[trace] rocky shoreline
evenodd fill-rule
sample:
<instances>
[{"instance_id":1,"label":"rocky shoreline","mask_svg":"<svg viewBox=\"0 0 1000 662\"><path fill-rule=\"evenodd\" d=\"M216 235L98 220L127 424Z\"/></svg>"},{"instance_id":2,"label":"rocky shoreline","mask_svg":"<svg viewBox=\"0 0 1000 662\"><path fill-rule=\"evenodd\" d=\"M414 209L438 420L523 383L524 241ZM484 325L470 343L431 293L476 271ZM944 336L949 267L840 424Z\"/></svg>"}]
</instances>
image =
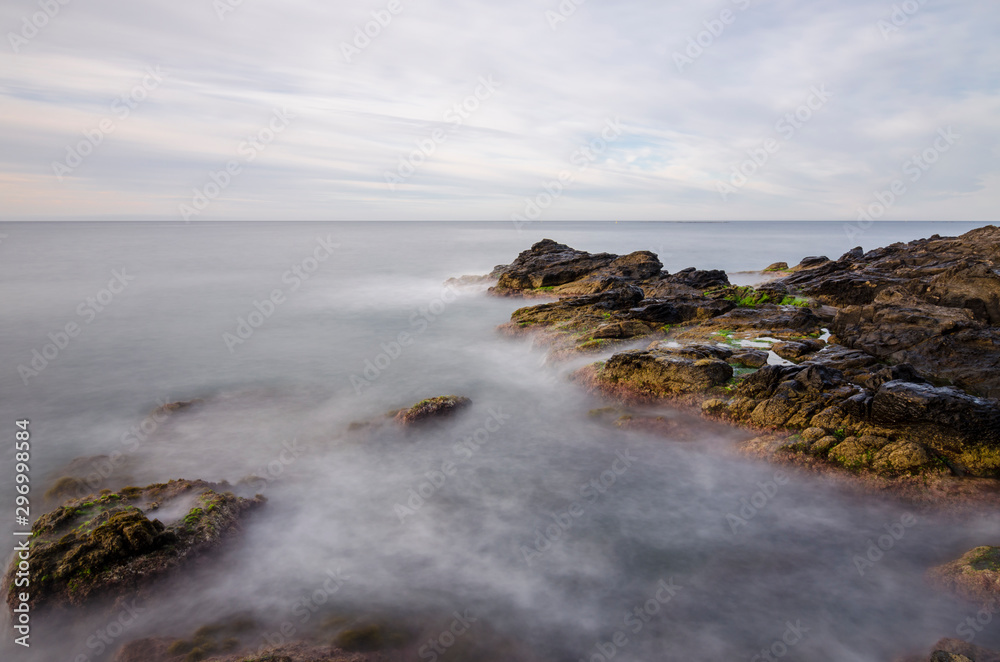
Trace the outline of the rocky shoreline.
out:
<instances>
[{"instance_id":1,"label":"rocky shoreline","mask_svg":"<svg viewBox=\"0 0 1000 662\"><path fill-rule=\"evenodd\" d=\"M866 252L859 246L834 261L824 256L805 257L794 268L778 262L761 270L772 277L756 287L733 287L724 271L689 268L670 275L655 255L644 250L624 256L586 253L548 239L538 242L509 265L498 266L487 278L497 280L488 292L496 296L555 297L553 301L517 309L499 331L510 336L527 336L547 347L553 361L600 353L603 358L577 371L573 377L587 388L629 409L616 418L618 426L675 432L641 411L645 403L668 403L751 432L755 436L738 447L743 453L835 474L862 489L932 508L997 506L1000 497L1000 228L987 226L958 237L934 237ZM1000 595L1000 547L982 546L928 573L932 582L975 603L994 606ZM1000 654L944 639L936 647L930 660L995 660Z\"/></svg>"},{"instance_id":2,"label":"rocky shoreline","mask_svg":"<svg viewBox=\"0 0 1000 662\"><path fill-rule=\"evenodd\" d=\"M657 415L649 405L662 406L747 432L739 452L832 475L870 494L899 499L930 509L988 507L1000 504L1000 228L989 226L952 238L935 237L865 252L858 247L837 259L806 257L795 267L779 262L764 268L758 287L734 286L725 271L688 268L670 275L654 253L591 254L545 239L485 276L455 279L455 284L490 284L490 296L533 299L498 330L545 346L552 360L590 361L571 375L574 382L606 399L608 406L590 412L598 422L684 440L684 424ZM67 474L47 494L62 504L35 521L31 543L31 608L39 612L96 609L155 594L157 584L232 541L265 499L238 493L242 487L186 480L79 495L83 480ZM156 637L128 642L118 649L115 660L282 662L401 659L415 656L429 623L398 619L334 619L306 637L254 650L250 635L258 626L244 619L210 624L183 638ZM1000 549L984 542L958 559L929 571L927 581L984 609L1000 600ZM346 433L361 437L388 424L408 428L441 425L472 403L463 396L432 397L374 420L352 423ZM995 661L1000 654L946 638L927 656L899 658L908 661ZM491 655L503 652L508 659L535 660L519 643L482 628L481 639ZM8 607L17 607L16 558L6 573ZM179 415L205 401L193 400L159 407L157 416ZM469 655L482 658L488 651L470 643Z\"/></svg>"},{"instance_id":3,"label":"rocky shoreline","mask_svg":"<svg viewBox=\"0 0 1000 662\"><path fill-rule=\"evenodd\" d=\"M704 415L748 429L779 433L771 454L807 454L846 470L889 477L918 474L1000 478L1000 269L1000 229L990 226L953 239L936 237L865 252L858 247L837 260L811 256L790 270L780 263L767 268L788 274L757 287L733 287L724 272L689 269L669 275L654 254L642 251L625 256L585 253L547 239L536 244L506 267L498 267L491 293L498 296L547 293L558 300L518 309L500 330L507 335L530 336L549 347L554 359L598 352L611 355L579 371L576 376L585 386L625 403L667 401L700 406Z\"/></svg>"}]
</instances>

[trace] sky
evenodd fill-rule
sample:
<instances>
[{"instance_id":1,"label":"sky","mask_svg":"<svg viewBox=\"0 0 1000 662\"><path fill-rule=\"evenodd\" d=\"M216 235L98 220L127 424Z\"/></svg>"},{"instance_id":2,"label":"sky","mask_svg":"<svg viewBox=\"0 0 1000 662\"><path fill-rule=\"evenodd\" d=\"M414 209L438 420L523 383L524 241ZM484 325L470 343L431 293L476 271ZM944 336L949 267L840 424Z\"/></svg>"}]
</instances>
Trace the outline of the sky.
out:
<instances>
[{"instance_id":1,"label":"sky","mask_svg":"<svg viewBox=\"0 0 1000 662\"><path fill-rule=\"evenodd\" d=\"M688 1L510 0L503 2L416 0L3 0L0 17L0 220L52 219L275 220L860 220L996 220L1000 206L1000 12L993 0Z\"/></svg>"}]
</instances>

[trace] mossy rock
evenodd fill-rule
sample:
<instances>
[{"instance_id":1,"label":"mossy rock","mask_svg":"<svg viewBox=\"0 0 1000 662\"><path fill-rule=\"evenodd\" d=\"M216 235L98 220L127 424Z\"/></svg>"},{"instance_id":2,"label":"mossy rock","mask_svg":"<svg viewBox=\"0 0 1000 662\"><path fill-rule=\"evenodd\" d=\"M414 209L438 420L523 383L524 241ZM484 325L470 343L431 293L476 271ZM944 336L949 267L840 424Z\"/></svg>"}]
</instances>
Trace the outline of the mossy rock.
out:
<instances>
[{"instance_id":1,"label":"mossy rock","mask_svg":"<svg viewBox=\"0 0 1000 662\"><path fill-rule=\"evenodd\" d=\"M219 542L223 536L237 529L244 512L264 502L262 497L247 499L214 491L221 486L201 481L171 481L124 493L105 493L72 500L37 519L32 528L30 581L32 588L29 604L35 611L52 607L82 606L106 596L125 598L135 595L144 584L183 564L187 559ZM184 518L165 524L146 515L153 502L166 503L195 494L197 506ZM11 582L16 566L16 558L10 565L5 581L8 587L7 602L12 609L17 603L16 591Z\"/></svg>"},{"instance_id":2,"label":"mossy rock","mask_svg":"<svg viewBox=\"0 0 1000 662\"><path fill-rule=\"evenodd\" d=\"M869 435L858 437L849 437L829 450L829 457L848 469L868 468L872 466L876 452L883 448L888 443L886 439Z\"/></svg>"},{"instance_id":3,"label":"mossy rock","mask_svg":"<svg viewBox=\"0 0 1000 662\"><path fill-rule=\"evenodd\" d=\"M470 399L462 396L448 395L450 396L440 396L422 400L411 407L397 412L394 416L395 420L405 426L451 415L473 403Z\"/></svg>"},{"instance_id":4,"label":"mossy rock","mask_svg":"<svg viewBox=\"0 0 1000 662\"><path fill-rule=\"evenodd\" d=\"M968 473L976 476L1000 478L1000 449L982 446L978 447L963 449L954 460Z\"/></svg>"},{"instance_id":5,"label":"mossy rock","mask_svg":"<svg viewBox=\"0 0 1000 662\"><path fill-rule=\"evenodd\" d=\"M889 443L877 452L873 458L872 467L881 473L913 472L933 464L933 458L926 448L915 442L903 440Z\"/></svg>"},{"instance_id":6,"label":"mossy rock","mask_svg":"<svg viewBox=\"0 0 1000 662\"><path fill-rule=\"evenodd\" d=\"M971 550L957 560L935 568L930 573L930 577L935 583L967 600L979 603L985 603L1000 598L1000 547L982 546Z\"/></svg>"}]
</instances>

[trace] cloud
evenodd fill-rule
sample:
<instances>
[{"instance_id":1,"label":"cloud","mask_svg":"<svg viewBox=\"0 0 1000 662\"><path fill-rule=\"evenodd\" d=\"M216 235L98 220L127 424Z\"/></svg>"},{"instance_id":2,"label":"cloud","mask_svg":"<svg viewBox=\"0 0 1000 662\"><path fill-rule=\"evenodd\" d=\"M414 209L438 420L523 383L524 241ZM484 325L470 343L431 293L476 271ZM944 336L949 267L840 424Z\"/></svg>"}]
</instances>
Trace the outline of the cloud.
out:
<instances>
[{"instance_id":1,"label":"cloud","mask_svg":"<svg viewBox=\"0 0 1000 662\"><path fill-rule=\"evenodd\" d=\"M4 219L97 217L181 219L180 209L231 160L242 170L195 218L200 219L509 219L561 172L573 172L572 182L543 213L543 219L853 219L874 193L902 175L903 162L932 145L938 129L950 126L961 137L885 214L884 218L995 220L998 135L998 14L978 2L873 4L855 0L829 5L790 1L733 0L682 6L635 0L618 3L528 0L471 4L444 0L350 3L256 0L136 5L118 0L68 1L53 17L38 18L43 3L18 0L0 8L6 39L0 54L0 187ZM719 194L753 149L771 137L781 145L731 196ZM57 177L57 165L108 117L115 127L70 174ZM833 95L786 140L775 127L802 106L816 85ZM295 118L249 162L240 146L267 129L273 112L284 108ZM625 131L578 170L572 158L617 117ZM160 67L164 79L121 118L113 104L141 84L149 67ZM475 93L481 77L493 77L499 86L456 126L445 114ZM401 184L388 187L385 174L399 171L400 159L419 162ZM410 159L438 128L448 133L429 155ZM236 4L219 19L218 2ZM31 20L44 25L29 39Z\"/></svg>"}]
</instances>

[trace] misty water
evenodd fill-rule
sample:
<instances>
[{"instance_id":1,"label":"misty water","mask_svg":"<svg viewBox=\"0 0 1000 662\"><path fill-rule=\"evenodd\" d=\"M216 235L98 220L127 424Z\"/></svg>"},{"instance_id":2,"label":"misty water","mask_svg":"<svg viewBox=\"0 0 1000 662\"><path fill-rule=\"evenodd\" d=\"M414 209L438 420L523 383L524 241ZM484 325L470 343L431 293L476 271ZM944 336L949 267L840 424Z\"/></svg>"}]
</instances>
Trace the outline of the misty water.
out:
<instances>
[{"instance_id":1,"label":"misty water","mask_svg":"<svg viewBox=\"0 0 1000 662\"><path fill-rule=\"evenodd\" d=\"M974 224L881 223L852 238L840 223L537 224L518 231L510 224L91 224L3 225L0 264L1 427L31 419L35 517L44 491L75 458L125 453L106 486L144 485L179 478L230 481L241 494L262 493L269 501L218 556L164 582L109 648L143 636L187 636L197 626L249 613L260 625L246 640L256 646L287 622L304 635L335 614L414 622L433 634L447 629L457 611L476 625L462 636L516 644L496 659L553 660L747 660L784 639L784 659L877 661L910 650L923 653L976 612L925 584L926 569L1000 537L1000 518L987 512L977 516L926 515L885 499L859 495L832 479L748 459L731 450L744 432L691 420L663 406L655 410L697 430L695 441L621 431L587 415L606 403L567 379L575 364L546 363L544 349L494 332L524 300L491 298L479 289L446 290L442 283L454 275L485 273L545 236L591 252L655 251L671 273L689 266L726 269L740 283L770 263L823 254L835 258L860 243L866 250L897 241L965 232ZM17 651L24 660L106 659L92 636L108 625L108 614L83 609L66 618L35 620L31 652ZM349 426L444 393L468 396L475 404L442 424L407 431L391 426L349 431ZM71 322L81 331L33 376L18 370ZM269 316L240 344L237 326L277 289L281 295ZM855 558L892 530L900 534L883 557L860 574ZM160 422L149 418L157 405L196 397L205 403ZM2 497L13 505L12 444L6 444ZM98 311L87 302L118 277L125 285ZM733 518L752 499L759 506L736 527ZM974 643L998 646L1000 635L984 630ZM13 531L13 508L3 507L0 526ZM404 659L430 659L415 643ZM0 655L11 660L11 637L5 635ZM400 333L410 334L407 346L396 348Z\"/></svg>"}]
</instances>

